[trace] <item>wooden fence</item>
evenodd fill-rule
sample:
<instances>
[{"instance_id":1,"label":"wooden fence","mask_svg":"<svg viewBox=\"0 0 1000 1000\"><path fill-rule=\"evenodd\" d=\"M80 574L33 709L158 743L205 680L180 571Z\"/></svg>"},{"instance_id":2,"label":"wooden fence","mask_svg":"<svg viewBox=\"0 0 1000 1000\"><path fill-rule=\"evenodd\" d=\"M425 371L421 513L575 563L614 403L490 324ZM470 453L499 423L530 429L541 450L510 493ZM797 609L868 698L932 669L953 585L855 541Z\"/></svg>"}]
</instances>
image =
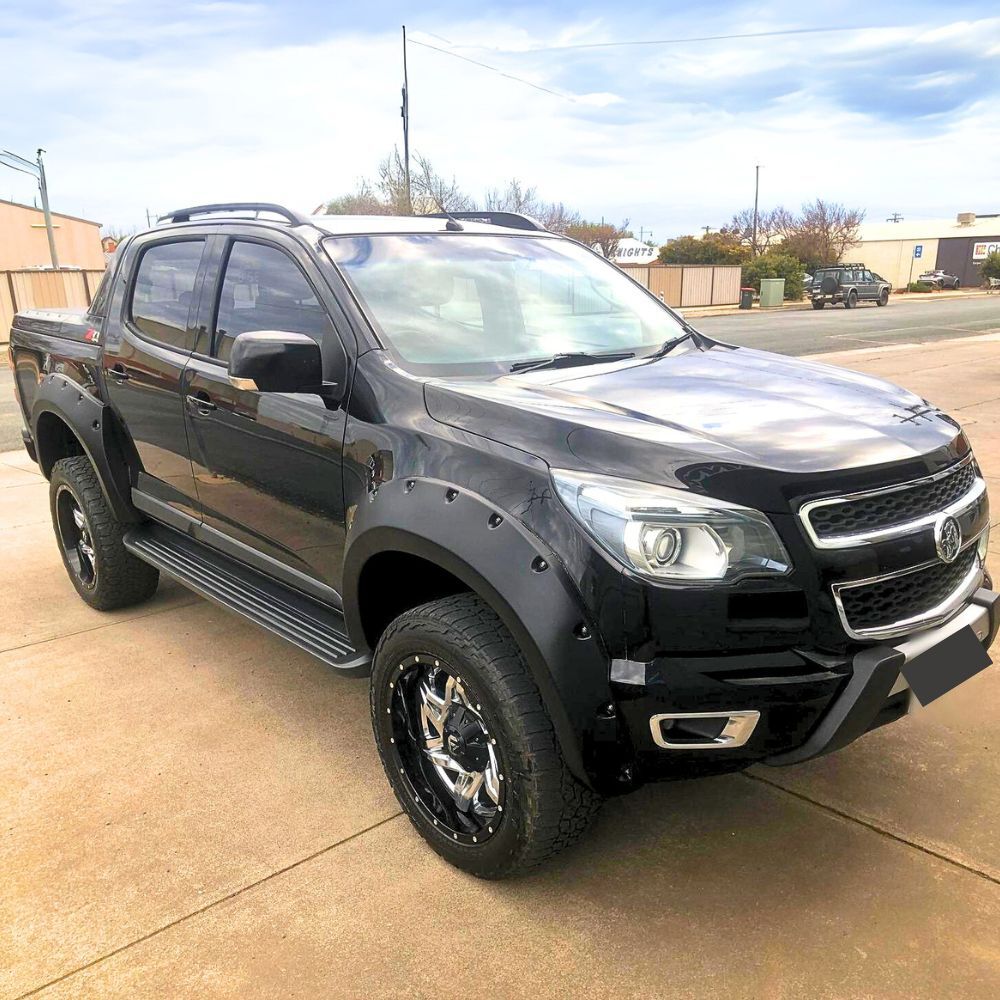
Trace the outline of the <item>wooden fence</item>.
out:
<instances>
[{"instance_id":1,"label":"wooden fence","mask_svg":"<svg viewBox=\"0 0 1000 1000\"><path fill-rule=\"evenodd\" d=\"M741 281L741 266L685 265L626 265L620 265L624 271L672 307L688 307L738 304Z\"/></svg>"},{"instance_id":2,"label":"wooden fence","mask_svg":"<svg viewBox=\"0 0 1000 1000\"><path fill-rule=\"evenodd\" d=\"M87 308L90 304L105 271L101 270L62 269L58 270L22 269L16 270L0 271L0 343L7 343L13 317L16 312L34 308Z\"/></svg>"}]
</instances>

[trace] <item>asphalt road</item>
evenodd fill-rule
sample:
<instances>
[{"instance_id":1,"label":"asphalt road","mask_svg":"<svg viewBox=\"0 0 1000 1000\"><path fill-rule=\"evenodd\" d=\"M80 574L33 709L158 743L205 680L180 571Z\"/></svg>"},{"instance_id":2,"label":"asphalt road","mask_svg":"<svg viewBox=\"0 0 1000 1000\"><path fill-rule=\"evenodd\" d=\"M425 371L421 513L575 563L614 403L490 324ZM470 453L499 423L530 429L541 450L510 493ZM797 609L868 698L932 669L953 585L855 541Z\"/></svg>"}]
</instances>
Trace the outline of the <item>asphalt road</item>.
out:
<instances>
[{"instance_id":1,"label":"asphalt road","mask_svg":"<svg viewBox=\"0 0 1000 1000\"><path fill-rule=\"evenodd\" d=\"M964 337L1000 328L1000 296L913 302L892 301L886 309L864 304L852 311L841 308L768 312L758 310L721 316L692 318L693 325L712 336L731 343L798 356L826 352L866 348L882 345L932 341ZM0 452L20 447L20 416L14 397L11 371L0 365Z\"/></svg>"},{"instance_id":2,"label":"asphalt road","mask_svg":"<svg viewBox=\"0 0 1000 1000\"><path fill-rule=\"evenodd\" d=\"M819 312L811 309L776 312L758 310L711 317L691 318L692 325L711 336L735 344L797 356L897 344L959 338L1000 329L1000 295L961 299L939 299L935 301L901 301L894 297L886 308L865 304L851 310L831 306Z\"/></svg>"}]
</instances>

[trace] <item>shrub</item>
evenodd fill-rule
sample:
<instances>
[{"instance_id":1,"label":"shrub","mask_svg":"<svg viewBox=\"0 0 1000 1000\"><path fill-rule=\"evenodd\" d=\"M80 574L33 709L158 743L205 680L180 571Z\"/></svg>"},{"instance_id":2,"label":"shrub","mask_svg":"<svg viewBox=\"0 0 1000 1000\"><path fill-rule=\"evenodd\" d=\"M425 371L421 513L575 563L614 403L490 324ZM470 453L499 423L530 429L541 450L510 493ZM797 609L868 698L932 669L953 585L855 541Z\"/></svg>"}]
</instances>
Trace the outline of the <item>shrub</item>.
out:
<instances>
[{"instance_id":1,"label":"shrub","mask_svg":"<svg viewBox=\"0 0 1000 1000\"><path fill-rule=\"evenodd\" d=\"M769 252L744 263L742 270L742 284L746 287L752 286L759 294L761 278L785 278L784 295L785 300L800 300L803 296L804 289L802 264L796 257L778 252Z\"/></svg>"},{"instance_id":2,"label":"shrub","mask_svg":"<svg viewBox=\"0 0 1000 1000\"><path fill-rule=\"evenodd\" d=\"M935 288L933 284L923 281L911 281L908 286L907 291L911 292L924 293L934 292Z\"/></svg>"},{"instance_id":3,"label":"shrub","mask_svg":"<svg viewBox=\"0 0 1000 1000\"><path fill-rule=\"evenodd\" d=\"M1000 249L989 254L980 264L980 272L984 280L991 278L1000 279Z\"/></svg>"}]
</instances>

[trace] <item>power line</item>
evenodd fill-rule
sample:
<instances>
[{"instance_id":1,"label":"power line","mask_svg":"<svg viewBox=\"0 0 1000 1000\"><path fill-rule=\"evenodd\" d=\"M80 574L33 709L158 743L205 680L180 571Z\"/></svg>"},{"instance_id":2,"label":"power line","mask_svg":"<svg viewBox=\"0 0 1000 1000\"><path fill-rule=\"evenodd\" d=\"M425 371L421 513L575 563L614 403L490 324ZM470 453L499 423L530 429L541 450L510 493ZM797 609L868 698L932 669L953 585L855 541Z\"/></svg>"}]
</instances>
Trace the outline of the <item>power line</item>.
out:
<instances>
[{"instance_id":1,"label":"power line","mask_svg":"<svg viewBox=\"0 0 1000 1000\"><path fill-rule=\"evenodd\" d=\"M599 43L579 43L551 46L542 46L523 49L503 49L486 46L466 45L457 47L515 54L623 47L662 45L670 45L727 40L763 38L782 36L856 31L861 30L876 30L876 27L847 26L771 30L770 31L676 38L659 39L629 40ZM464 58L452 52L447 52L459 58Z\"/></svg>"},{"instance_id":2,"label":"power line","mask_svg":"<svg viewBox=\"0 0 1000 1000\"><path fill-rule=\"evenodd\" d=\"M506 78L550 95L575 103L576 99L566 94L552 90L479 61L438 46L409 37L408 40L410 44L421 46L472 64L498 74Z\"/></svg>"}]
</instances>

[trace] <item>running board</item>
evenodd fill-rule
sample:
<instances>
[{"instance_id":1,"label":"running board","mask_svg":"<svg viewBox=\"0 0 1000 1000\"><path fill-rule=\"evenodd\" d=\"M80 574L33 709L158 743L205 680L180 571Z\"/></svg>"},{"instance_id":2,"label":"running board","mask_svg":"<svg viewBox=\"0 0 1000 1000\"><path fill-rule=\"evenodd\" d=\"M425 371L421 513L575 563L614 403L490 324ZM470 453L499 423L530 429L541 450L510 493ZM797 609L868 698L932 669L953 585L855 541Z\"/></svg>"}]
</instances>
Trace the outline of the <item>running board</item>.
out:
<instances>
[{"instance_id":1,"label":"running board","mask_svg":"<svg viewBox=\"0 0 1000 1000\"><path fill-rule=\"evenodd\" d=\"M127 550L200 595L240 615L306 651L341 672L358 677L370 672L370 653L358 654L347 635L343 616L339 611L264 575L172 529L147 522L128 531L123 542Z\"/></svg>"}]
</instances>

